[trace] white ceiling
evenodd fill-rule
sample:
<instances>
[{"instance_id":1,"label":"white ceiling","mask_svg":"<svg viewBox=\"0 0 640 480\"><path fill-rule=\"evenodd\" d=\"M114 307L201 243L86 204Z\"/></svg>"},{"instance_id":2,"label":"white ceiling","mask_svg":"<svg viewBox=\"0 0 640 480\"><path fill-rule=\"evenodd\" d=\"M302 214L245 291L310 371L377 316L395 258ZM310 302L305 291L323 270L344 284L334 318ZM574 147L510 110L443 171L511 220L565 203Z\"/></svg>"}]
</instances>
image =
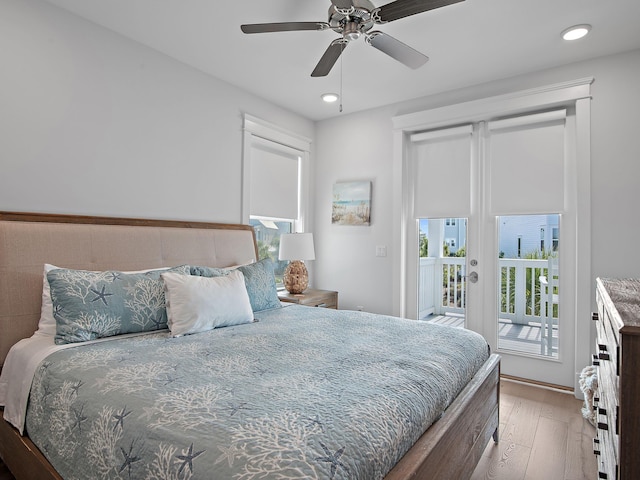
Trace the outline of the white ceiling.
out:
<instances>
[{"instance_id":1,"label":"white ceiling","mask_svg":"<svg viewBox=\"0 0 640 480\"><path fill-rule=\"evenodd\" d=\"M348 113L596 57L640 48L640 0L466 0L466 1L375 27L429 56L430 60L418 70L411 70L366 44L363 38L349 44L342 57L343 111ZM327 47L339 35L331 30L244 35L240 30L240 24L294 21L326 21L330 0L87 0L46 0L54 4L212 75L313 120L318 120L340 115L337 104L324 104L319 97L323 92L340 92L341 74L340 59L326 78L311 78L310 74ZM588 22L594 27L588 37L574 42L563 41L559 34L567 27ZM373 0L377 6L390 2Z\"/></svg>"}]
</instances>

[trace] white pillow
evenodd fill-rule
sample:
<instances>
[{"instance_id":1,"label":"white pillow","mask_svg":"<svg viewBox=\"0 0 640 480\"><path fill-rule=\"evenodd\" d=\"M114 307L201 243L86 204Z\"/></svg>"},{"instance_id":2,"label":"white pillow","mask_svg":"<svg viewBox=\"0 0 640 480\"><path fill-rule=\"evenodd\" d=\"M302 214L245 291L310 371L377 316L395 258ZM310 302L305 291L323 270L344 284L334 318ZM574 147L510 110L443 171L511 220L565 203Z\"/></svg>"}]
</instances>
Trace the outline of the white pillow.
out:
<instances>
[{"instance_id":1,"label":"white pillow","mask_svg":"<svg viewBox=\"0 0 640 480\"><path fill-rule=\"evenodd\" d=\"M191 276L172 273L163 273L160 277L164 280L165 290L165 296L169 328L173 336L177 336L205 331L221 327L253 322L253 313L242 273L233 269L228 275L220 277L209 277Z\"/></svg>"},{"instance_id":2,"label":"white pillow","mask_svg":"<svg viewBox=\"0 0 640 480\"><path fill-rule=\"evenodd\" d=\"M54 269L58 269L60 267L48 264L44 264L43 281L43 286L41 308L41 316L39 321L38 332L46 335L55 336L56 334L56 322L53 313L53 305L50 292L50 286L47 277L48 272Z\"/></svg>"},{"instance_id":3,"label":"white pillow","mask_svg":"<svg viewBox=\"0 0 640 480\"><path fill-rule=\"evenodd\" d=\"M53 307L47 273L52 270L62 268L49 264L44 264L42 300L41 305L41 315L38 326L38 332L47 335L56 336L56 321L53 315ZM161 267L163 268L146 269L144 270L121 272L130 274L137 273L144 273L156 270L166 270L170 267Z\"/></svg>"}]
</instances>

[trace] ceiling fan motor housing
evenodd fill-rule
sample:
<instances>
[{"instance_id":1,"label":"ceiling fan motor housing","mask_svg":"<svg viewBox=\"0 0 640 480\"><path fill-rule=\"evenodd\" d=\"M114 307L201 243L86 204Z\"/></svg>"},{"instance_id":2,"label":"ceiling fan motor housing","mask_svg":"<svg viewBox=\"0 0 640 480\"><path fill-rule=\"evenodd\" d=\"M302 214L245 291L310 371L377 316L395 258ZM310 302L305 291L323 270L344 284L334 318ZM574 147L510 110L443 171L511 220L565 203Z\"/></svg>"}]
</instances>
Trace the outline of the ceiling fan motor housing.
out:
<instances>
[{"instance_id":1,"label":"ceiling fan motor housing","mask_svg":"<svg viewBox=\"0 0 640 480\"><path fill-rule=\"evenodd\" d=\"M372 15L372 11L375 10L375 6L368 0L352 0L352 8L346 9L341 9L332 4L329 9L329 18L328 22L331 28L336 32L342 35L348 40L356 40L361 34L366 32L374 26L375 22Z\"/></svg>"}]
</instances>

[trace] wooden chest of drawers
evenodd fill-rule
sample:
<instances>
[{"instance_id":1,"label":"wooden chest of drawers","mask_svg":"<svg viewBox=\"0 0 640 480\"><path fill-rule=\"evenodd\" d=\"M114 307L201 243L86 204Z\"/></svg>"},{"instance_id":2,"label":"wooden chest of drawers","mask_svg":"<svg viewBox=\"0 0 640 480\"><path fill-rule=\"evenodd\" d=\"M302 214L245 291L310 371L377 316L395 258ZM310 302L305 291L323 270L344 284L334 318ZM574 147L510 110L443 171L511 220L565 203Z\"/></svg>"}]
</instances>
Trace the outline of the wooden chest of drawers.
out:
<instances>
[{"instance_id":1,"label":"wooden chest of drawers","mask_svg":"<svg viewBox=\"0 0 640 480\"><path fill-rule=\"evenodd\" d=\"M640 479L640 280L631 279L619 280L598 278L596 282L596 300L598 312L593 317L596 322L597 343L593 363L598 365L599 393L597 399L597 437L594 441L594 449L598 455L599 478L633 480Z\"/></svg>"}]
</instances>

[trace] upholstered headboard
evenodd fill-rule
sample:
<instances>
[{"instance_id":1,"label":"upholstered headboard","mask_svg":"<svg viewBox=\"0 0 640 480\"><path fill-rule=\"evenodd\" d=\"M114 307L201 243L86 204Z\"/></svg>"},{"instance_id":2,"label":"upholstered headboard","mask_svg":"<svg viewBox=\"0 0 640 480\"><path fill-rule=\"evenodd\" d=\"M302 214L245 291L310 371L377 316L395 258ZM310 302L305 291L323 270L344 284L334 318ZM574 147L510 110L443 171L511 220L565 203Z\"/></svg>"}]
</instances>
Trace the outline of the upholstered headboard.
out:
<instances>
[{"instance_id":1,"label":"upholstered headboard","mask_svg":"<svg viewBox=\"0 0 640 480\"><path fill-rule=\"evenodd\" d=\"M257 250L253 228L247 225L75 216L0 212L0 365L2 365L11 346L21 339L31 336L38 327L42 295L43 265L47 263L62 267L91 270L134 270L186 264L222 267L249 263L257 260Z\"/></svg>"}]
</instances>

